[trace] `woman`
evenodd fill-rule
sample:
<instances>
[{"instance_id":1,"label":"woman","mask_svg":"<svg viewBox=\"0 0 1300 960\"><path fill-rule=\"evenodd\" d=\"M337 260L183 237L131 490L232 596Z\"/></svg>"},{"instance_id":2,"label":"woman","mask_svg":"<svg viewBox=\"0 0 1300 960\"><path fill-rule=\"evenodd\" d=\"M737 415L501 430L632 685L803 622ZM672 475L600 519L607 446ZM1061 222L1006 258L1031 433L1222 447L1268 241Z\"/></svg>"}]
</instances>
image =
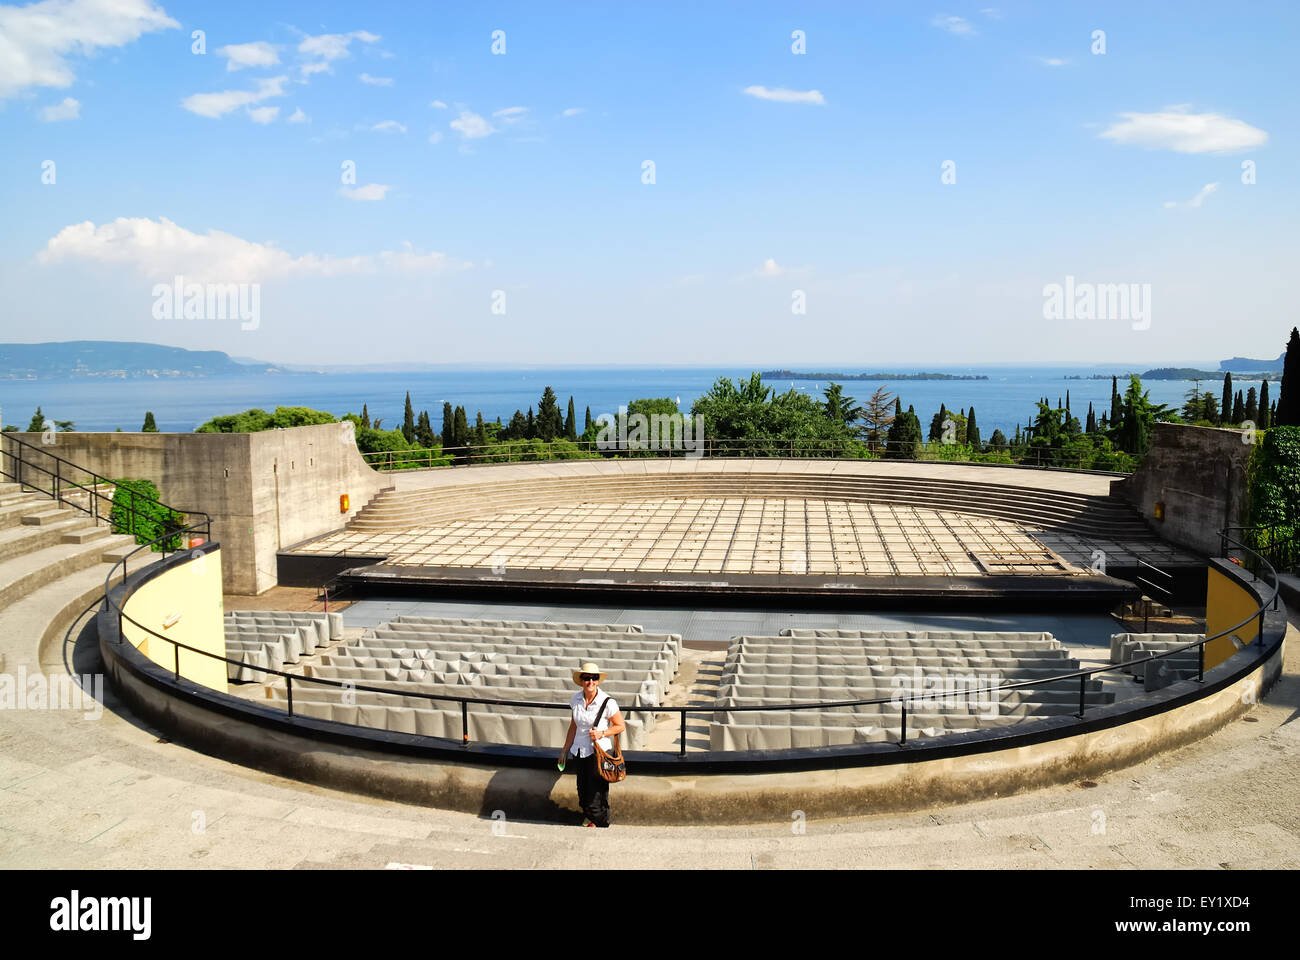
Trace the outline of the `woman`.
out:
<instances>
[{"instance_id":1,"label":"woman","mask_svg":"<svg viewBox=\"0 0 1300 960\"><path fill-rule=\"evenodd\" d=\"M609 827L608 783L599 775L594 744L598 742L602 750L612 750L610 738L624 733L625 724L614 699L600 691L599 686L607 677L596 664L588 662L572 674L573 680L581 689L571 700L572 719L559 760L561 767L573 760L576 767L579 803L585 816L583 827Z\"/></svg>"}]
</instances>

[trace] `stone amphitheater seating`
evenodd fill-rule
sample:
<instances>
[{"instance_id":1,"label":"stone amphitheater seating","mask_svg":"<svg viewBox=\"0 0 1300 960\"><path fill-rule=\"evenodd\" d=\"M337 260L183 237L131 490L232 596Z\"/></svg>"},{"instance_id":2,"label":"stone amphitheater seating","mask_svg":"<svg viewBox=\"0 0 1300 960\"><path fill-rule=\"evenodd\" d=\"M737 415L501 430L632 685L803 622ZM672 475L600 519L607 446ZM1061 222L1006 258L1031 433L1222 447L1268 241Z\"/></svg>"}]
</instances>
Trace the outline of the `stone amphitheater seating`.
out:
<instances>
[{"instance_id":1,"label":"stone amphitheater seating","mask_svg":"<svg viewBox=\"0 0 1300 960\"><path fill-rule=\"evenodd\" d=\"M1072 680L989 693L977 692L1006 683L1044 678L1081 669L1051 634L959 631L876 631L789 629L774 637L739 637L731 644L723 669L710 736L713 750L777 749L890 741L898 741L901 709L897 702L845 708L819 708L795 711L734 711L726 707L757 706L772 702L813 703L894 697L899 692L933 692L933 697L908 704L908 737L923 738L1009 725L1040 717L1073 713L1078 709L1079 682ZM1113 703L1114 694L1102 691L1100 680L1085 681L1086 704Z\"/></svg>"},{"instance_id":2,"label":"stone amphitheater seating","mask_svg":"<svg viewBox=\"0 0 1300 960\"><path fill-rule=\"evenodd\" d=\"M415 617L402 617L368 630L363 637L320 654L318 664L305 667L308 676L380 687L398 687L411 695L402 696L304 683L294 683L295 713L392 731L458 739L463 735L460 704L431 698L446 696L565 704L576 690L571 674L582 661L596 660L609 677L600 687L620 703L628 727L622 745L633 750L642 748L655 719L652 712L629 713L627 708L658 706L680 660L680 636L645 633L639 626ZM569 711L491 703L470 705L468 736L473 740L559 748L571 721ZM287 694L279 686L271 688L271 698L282 702Z\"/></svg>"},{"instance_id":3,"label":"stone amphitheater seating","mask_svg":"<svg viewBox=\"0 0 1300 960\"><path fill-rule=\"evenodd\" d=\"M1114 498L1014 485L934 478L715 469L667 471L659 463L641 473L606 472L511 480L481 474L476 482L452 482L417 490L384 492L372 499L348 525L348 530L363 531L439 526L458 519L590 501L610 502L670 498L732 497L813 498L890 504L996 517L1096 538L1151 539L1151 532L1129 504Z\"/></svg>"},{"instance_id":4,"label":"stone amphitheater seating","mask_svg":"<svg viewBox=\"0 0 1300 960\"><path fill-rule=\"evenodd\" d=\"M302 656L315 654L320 647L343 637L343 619L341 613L322 614L276 611L227 611L224 622L227 657L241 662L228 664L228 679L237 682L263 682L274 679L256 668L283 670L285 665L296 663Z\"/></svg>"},{"instance_id":5,"label":"stone amphitheater seating","mask_svg":"<svg viewBox=\"0 0 1300 960\"><path fill-rule=\"evenodd\" d=\"M1204 639L1204 634L1119 633L1111 635L1110 662L1117 663L1165 652ZM1160 659L1134 665L1124 670L1143 683L1146 690L1156 690L1176 681L1197 676L1199 672L1199 654L1197 648L1193 647Z\"/></svg>"}]
</instances>

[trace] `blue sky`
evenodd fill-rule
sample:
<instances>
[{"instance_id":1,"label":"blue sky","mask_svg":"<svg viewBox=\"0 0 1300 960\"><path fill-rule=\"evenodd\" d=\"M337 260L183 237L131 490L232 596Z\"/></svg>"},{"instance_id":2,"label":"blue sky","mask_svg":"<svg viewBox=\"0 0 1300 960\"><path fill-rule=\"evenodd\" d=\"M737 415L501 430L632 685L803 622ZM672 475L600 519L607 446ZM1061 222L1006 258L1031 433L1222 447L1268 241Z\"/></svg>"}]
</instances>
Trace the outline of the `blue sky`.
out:
<instances>
[{"instance_id":1,"label":"blue sky","mask_svg":"<svg viewBox=\"0 0 1300 960\"><path fill-rule=\"evenodd\" d=\"M1 283L6 295L2 340L139 339L283 362L668 363L910 365L1019 361L1200 362L1234 355L1276 356L1297 316L1296 68L1290 45L1300 23L1294 4L1089 3L608 5L446 4L155 3L150 0L49 0L29 6L0 5ZM261 309L254 329L225 318L156 318L154 287L179 273L195 283L258 283ZM1072 276L1082 284L1150 284L1150 326L1114 319L1044 319L1044 287ZM192 31L204 30L205 54L193 53ZM1255 163L1255 184L1242 183L1244 161ZM793 31L803 31L806 53L793 53ZM41 182L44 162L54 161L54 183Z\"/></svg>"}]
</instances>

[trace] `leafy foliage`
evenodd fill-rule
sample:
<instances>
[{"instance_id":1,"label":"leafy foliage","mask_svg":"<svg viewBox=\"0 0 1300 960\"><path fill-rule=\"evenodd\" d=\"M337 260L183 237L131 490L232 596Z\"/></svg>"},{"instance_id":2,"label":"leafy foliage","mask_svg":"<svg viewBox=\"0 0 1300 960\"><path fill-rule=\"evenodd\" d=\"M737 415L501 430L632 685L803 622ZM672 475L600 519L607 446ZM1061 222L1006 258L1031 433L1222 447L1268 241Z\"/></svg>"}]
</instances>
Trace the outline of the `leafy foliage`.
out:
<instances>
[{"instance_id":1,"label":"leafy foliage","mask_svg":"<svg viewBox=\"0 0 1300 960\"><path fill-rule=\"evenodd\" d=\"M115 487L110 517L113 533L128 533L135 536L137 544L144 544L183 528L186 523L185 515L167 508L159 502L159 492L155 484L148 480L121 479L112 481ZM181 537L177 534L153 545L153 551L174 551L180 549Z\"/></svg>"}]
</instances>

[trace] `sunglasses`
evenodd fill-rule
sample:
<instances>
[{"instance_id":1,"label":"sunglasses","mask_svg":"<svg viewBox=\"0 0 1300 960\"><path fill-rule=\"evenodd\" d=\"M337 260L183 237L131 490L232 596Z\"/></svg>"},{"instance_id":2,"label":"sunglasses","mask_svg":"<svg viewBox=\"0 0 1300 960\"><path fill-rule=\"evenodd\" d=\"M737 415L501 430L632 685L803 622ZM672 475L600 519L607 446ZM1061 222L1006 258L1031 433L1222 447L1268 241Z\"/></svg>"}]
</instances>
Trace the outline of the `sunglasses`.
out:
<instances>
[{"instance_id":1,"label":"sunglasses","mask_svg":"<svg viewBox=\"0 0 1300 960\"><path fill-rule=\"evenodd\" d=\"M599 682L599 675L593 674L580 674L580 680L584 682L588 681Z\"/></svg>"}]
</instances>

